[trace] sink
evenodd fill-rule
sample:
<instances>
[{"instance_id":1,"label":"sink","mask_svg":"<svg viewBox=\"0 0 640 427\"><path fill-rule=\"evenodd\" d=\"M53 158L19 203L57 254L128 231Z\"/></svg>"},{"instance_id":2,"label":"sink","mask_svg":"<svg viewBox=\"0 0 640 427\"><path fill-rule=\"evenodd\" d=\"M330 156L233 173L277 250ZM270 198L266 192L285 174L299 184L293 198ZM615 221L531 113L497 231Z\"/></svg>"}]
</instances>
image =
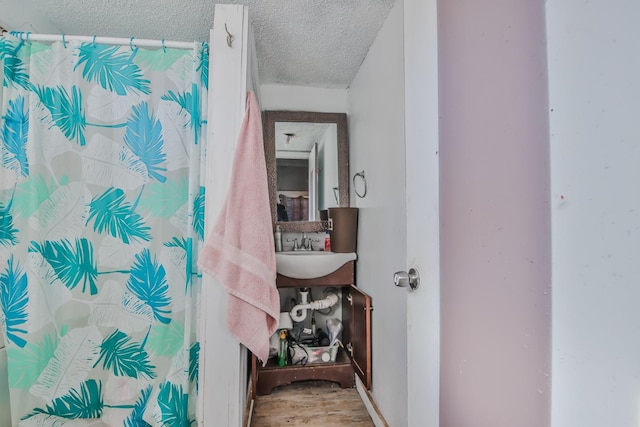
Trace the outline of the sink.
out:
<instances>
[{"instance_id":1,"label":"sink","mask_svg":"<svg viewBox=\"0 0 640 427\"><path fill-rule=\"evenodd\" d=\"M276 267L277 273L291 278L302 279L308 279L322 277L335 271L344 265L344 264L357 258L356 253L338 253L326 251L286 251L284 252L276 252Z\"/></svg>"}]
</instances>

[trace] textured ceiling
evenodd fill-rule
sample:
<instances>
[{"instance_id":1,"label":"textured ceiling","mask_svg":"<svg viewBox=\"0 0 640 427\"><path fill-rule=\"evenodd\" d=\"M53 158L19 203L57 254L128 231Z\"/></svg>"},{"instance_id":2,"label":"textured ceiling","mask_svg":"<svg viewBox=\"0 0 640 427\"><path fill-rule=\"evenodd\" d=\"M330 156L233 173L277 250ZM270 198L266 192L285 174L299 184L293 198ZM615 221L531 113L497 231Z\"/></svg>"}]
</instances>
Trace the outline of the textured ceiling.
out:
<instances>
[{"instance_id":1,"label":"textured ceiling","mask_svg":"<svg viewBox=\"0 0 640 427\"><path fill-rule=\"evenodd\" d=\"M254 29L261 83L276 83L333 88L345 88L349 86L395 1L388 0L19 0L23 4L31 8L61 33L76 35L91 35L187 41L207 41L212 23L215 3L243 4L248 6L250 19ZM3 12L2 20L9 25L11 30L37 32L37 28L18 28L25 23L15 22ZM0 4L17 0L1 0Z\"/></svg>"}]
</instances>

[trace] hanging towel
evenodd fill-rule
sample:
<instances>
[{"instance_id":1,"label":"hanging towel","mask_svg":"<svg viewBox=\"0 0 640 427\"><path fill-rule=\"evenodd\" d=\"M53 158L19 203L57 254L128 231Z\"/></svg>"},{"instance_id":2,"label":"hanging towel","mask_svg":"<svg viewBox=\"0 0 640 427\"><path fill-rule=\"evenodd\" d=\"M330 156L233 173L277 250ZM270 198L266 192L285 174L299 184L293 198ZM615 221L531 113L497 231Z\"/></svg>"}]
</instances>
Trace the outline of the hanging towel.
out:
<instances>
[{"instance_id":1,"label":"hanging towel","mask_svg":"<svg viewBox=\"0 0 640 427\"><path fill-rule=\"evenodd\" d=\"M274 243L263 140L261 113L254 94L249 92L245 116L242 123L234 157L230 186L222 209L198 259L198 265L206 272L216 277L229 295L227 310L227 322L230 333L265 364L269 353L269 339L278 327L280 305L276 282L276 269Z\"/></svg>"}]
</instances>

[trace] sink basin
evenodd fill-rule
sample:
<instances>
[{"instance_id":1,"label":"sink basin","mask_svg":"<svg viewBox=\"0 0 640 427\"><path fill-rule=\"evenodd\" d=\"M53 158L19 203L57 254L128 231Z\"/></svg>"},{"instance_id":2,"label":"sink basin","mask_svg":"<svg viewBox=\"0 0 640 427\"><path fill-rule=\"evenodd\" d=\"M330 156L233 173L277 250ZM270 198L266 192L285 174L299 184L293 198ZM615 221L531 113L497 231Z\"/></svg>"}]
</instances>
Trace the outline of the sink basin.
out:
<instances>
[{"instance_id":1,"label":"sink basin","mask_svg":"<svg viewBox=\"0 0 640 427\"><path fill-rule=\"evenodd\" d=\"M286 252L276 252L276 267L277 273L291 278L304 279L308 279L322 277L335 271L341 267L346 263L357 258L356 253L337 253L326 251L288 251Z\"/></svg>"}]
</instances>

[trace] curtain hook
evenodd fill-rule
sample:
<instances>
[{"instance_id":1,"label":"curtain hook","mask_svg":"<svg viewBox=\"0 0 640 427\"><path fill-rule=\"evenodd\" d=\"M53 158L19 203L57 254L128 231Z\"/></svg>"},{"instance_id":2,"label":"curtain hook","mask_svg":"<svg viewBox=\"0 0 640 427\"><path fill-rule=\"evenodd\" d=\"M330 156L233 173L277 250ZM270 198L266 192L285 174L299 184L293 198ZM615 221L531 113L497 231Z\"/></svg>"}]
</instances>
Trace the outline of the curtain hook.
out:
<instances>
[{"instance_id":1,"label":"curtain hook","mask_svg":"<svg viewBox=\"0 0 640 427\"><path fill-rule=\"evenodd\" d=\"M24 43L23 38L23 33L21 32L13 31L9 33L16 38L19 38L19 42L15 50L14 49L14 54L15 54L20 50Z\"/></svg>"},{"instance_id":2,"label":"curtain hook","mask_svg":"<svg viewBox=\"0 0 640 427\"><path fill-rule=\"evenodd\" d=\"M95 49L96 45L96 35L94 35L92 41L93 46Z\"/></svg>"},{"instance_id":3,"label":"curtain hook","mask_svg":"<svg viewBox=\"0 0 640 427\"><path fill-rule=\"evenodd\" d=\"M62 43L64 48L67 48L67 43L65 38L65 34L63 32L62 37Z\"/></svg>"},{"instance_id":4,"label":"curtain hook","mask_svg":"<svg viewBox=\"0 0 640 427\"><path fill-rule=\"evenodd\" d=\"M161 40L162 44L162 49L165 54L166 52L165 39L163 39Z\"/></svg>"},{"instance_id":5,"label":"curtain hook","mask_svg":"<svg viewBox=\"0 0 640 427\"><path fill-rule=\"evenodd\" d=\"M130 41L129 45L131 50L133 51L134 50L133 46L133 42L134 38L133 35L131 38L130 36Z\"/></svg>"},{"instance_id":6,"label":"curtain hook","mask_svg":"<svg viewBox=\"0 0 640 427\"><path fill-rule=\"evenodd\" d=\"M27 32L26 35L26 42L29 43L29 39L31 32Z\"/></svg>"}]
</instances>

